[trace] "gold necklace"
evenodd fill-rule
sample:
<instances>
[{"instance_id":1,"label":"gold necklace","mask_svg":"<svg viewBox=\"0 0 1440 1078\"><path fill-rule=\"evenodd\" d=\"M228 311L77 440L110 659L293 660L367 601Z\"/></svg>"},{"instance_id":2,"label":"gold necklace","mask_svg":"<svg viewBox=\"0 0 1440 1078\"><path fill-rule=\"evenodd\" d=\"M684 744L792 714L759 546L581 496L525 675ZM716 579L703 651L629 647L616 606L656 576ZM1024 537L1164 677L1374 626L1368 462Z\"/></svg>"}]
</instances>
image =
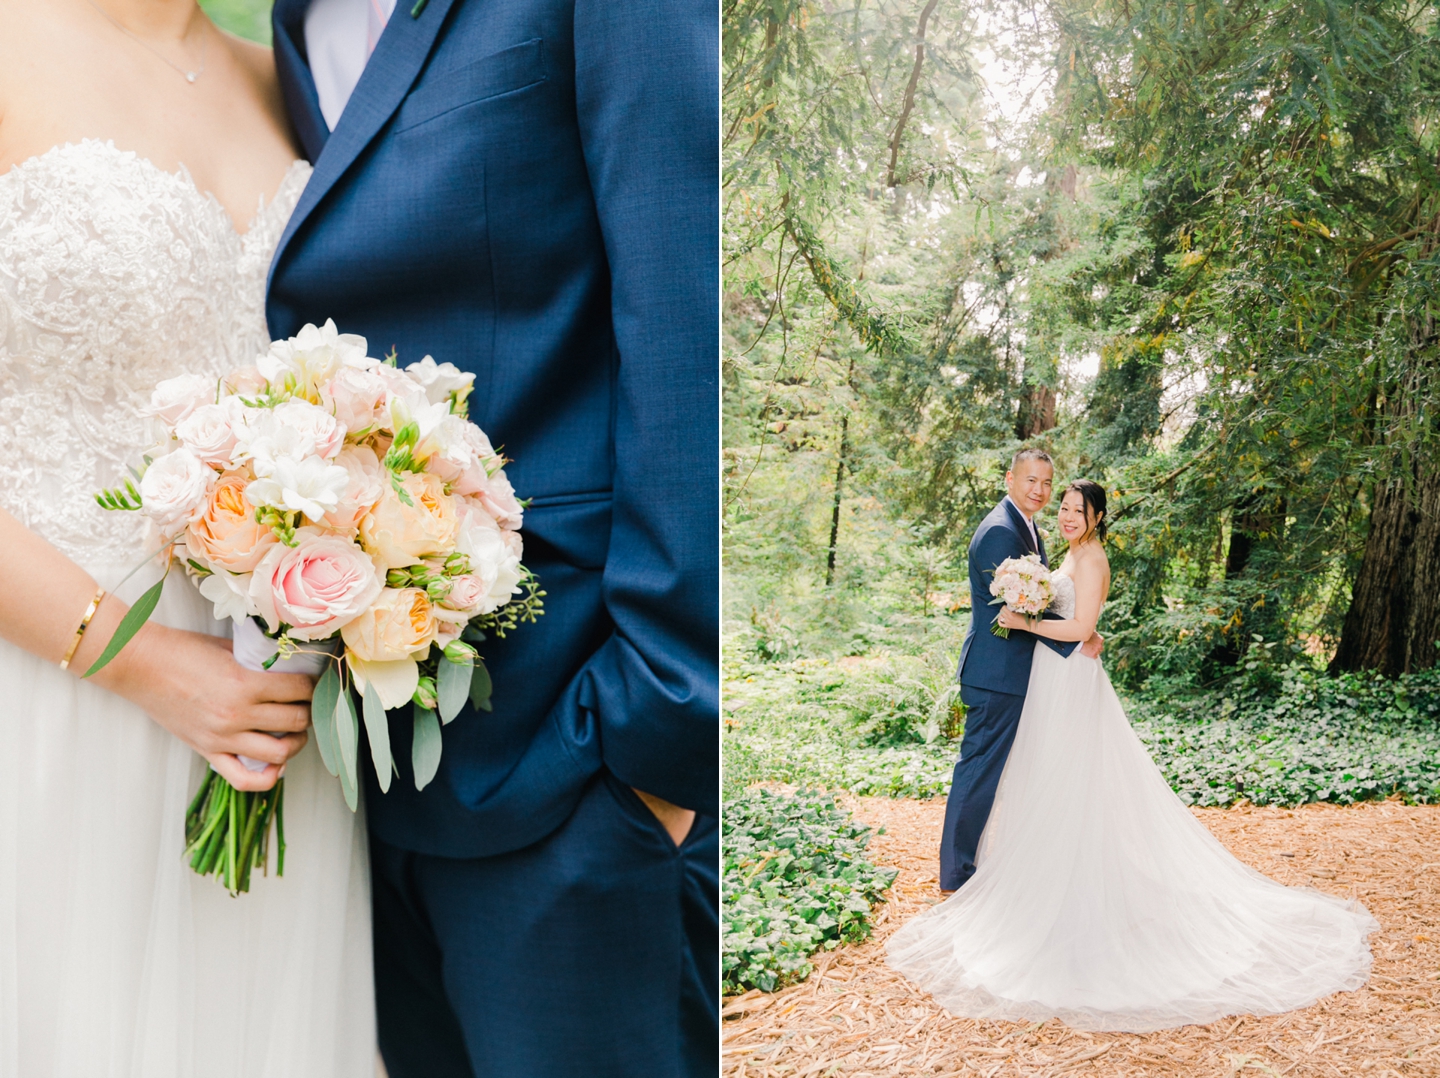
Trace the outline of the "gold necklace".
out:
<instances>
[{"instance_id":1,"label":"gold necklace","mask_svg":"<svg viewBox=\"0 0 1440 1078\"><path fill-rule=\"evenodd\" d=\"M101 7L93 0L88 0L92 7L121 32L145 48L181 75L189 84L194 84L205 71L206 59L209 37L208 33L202 42L200 64L196 70L188 71L173 62L147 42L133 33Z\"/></svg>"}]
</instances>

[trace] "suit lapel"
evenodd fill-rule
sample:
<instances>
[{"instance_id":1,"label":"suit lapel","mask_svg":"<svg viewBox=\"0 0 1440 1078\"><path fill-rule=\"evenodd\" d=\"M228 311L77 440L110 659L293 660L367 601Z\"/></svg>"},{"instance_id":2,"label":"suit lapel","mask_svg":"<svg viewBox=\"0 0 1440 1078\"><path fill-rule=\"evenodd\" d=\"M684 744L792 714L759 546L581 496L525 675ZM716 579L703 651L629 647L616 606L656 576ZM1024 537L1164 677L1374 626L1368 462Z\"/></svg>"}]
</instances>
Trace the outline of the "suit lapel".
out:
<instances>
[{"instance_id":1,"label":"suit lapel","mask_svg":"<svg viewBox=\"0 0 1440 1078\"><path fill-rule=\"evenodd\" d=\"M1023 544L1030 553L1041 553L1043 561L1043 552L1036 549L1036 545L1029 527L1024 517L1010 500L1007 498L1001 502L1014 529L1020 534Z\"/></svg>"},{"instance_id":2,"label":"suit lapel","mask_svg":"<svg viewBox=\"0 0 1440 1078\"><path fill-rule=\"evenodd\" d=\"M430 0L414 18L408 0L399 1L334 130L324 142L311 177L282 236L271 264L271 276L288 244L305 220L399 107L426 60L448 12L457 0ZM303 0L286 0L290 34L303 30Z\"/></svg>"},{"instance_id":3,"label":"suit lapel","mask_svg":"<svg viewBox=\"0 0 1440 1078\"><path fill-rule=\"evenodd\" d=\"M304 40L303 23L309 0L277 0L272 20L274 52L278 76L293 125L309 160L313 162L318 158L329 136L329 131L320 109L318 95L308 63Z\"/></svg>"}]
</instances>

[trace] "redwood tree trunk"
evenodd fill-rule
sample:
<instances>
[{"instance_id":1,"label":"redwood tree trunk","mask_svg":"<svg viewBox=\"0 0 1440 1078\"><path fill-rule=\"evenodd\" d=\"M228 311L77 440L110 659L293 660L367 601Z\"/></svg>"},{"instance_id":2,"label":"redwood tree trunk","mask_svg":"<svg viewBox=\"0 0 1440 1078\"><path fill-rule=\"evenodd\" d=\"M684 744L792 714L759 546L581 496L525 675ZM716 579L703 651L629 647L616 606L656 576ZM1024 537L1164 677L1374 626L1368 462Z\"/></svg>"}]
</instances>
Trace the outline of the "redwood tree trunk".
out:
<instances>
[{"instance_id":1,"label":"redwood tree trunk","mask_svg":"<svg viewBox=\"0 0 1440 1078\"><path fill-rule=\"evenodd\" d=\"M1440 470L1428 462L1415 470L1413 487L1397 479L1378 486L1375 492L1369 532L1336 653L1331 665L1332 672L1372 669L1388 676L1429 668L1440 658L1435 642L1440 639Z\"/></svg>"},{"instance_id":2,"label":"redwood tree trunk","mask_svg":"<svg viewBox=\"0 0 1440 1078\"><path fill-rule=\"evenodd\" d=\"M1368 669L1392 676L1434 667L1440 655L1440 469L1425 436L1435 434L1434 419L1415 413L1416 405L1430 398L1437 367L1437 319L1435 309L1421 310L1412 323L1408 372L1394 398L1400 417L1418 425L1409 432L1411 447L1409 473L1400 472L1375 487L1368 534L1337 651L1331 664L1332 672Z\"/></svg>"}]
</instances>

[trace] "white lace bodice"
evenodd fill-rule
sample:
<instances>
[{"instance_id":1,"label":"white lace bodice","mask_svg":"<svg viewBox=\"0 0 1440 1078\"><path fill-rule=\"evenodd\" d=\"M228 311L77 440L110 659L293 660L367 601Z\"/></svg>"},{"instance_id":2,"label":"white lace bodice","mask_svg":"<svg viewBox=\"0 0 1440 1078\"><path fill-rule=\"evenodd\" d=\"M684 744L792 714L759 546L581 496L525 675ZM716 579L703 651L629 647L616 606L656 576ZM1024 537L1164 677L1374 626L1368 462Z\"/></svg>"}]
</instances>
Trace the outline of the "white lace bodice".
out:
<instances>
[{"instance_id":1,"label":"white lace bodice","mask_svg":"<svg viewBox=\"0 0 1440 1078\"><path fill-rule=\"evenodd\" d=\"M132 559L143 543L144 527L137 514L102 510L93 494L120 481L148 443L142 409L158 381L190 371L217 375L250 361L267 346L263 291L270 259L311 171L297 160L268 206L263 200L247 233L240 235L215 197L200 192L187 172L171 173L108 142L85 140L55 148L0 175L0 506L69 555L83 562Z\"/></svg>"},{"instance_id":2,"label":"white lace bodice","mask_svg":"<svg viewBox=\"0 0 1440 1078\"><path fill-rule=\"evenodd\" d=\"M1053 598L1048 610L1064 619L1074 618L1076 606L1076 594L1074 582L1069 576L1057 572L1052 575Z\"/></svg>"}]
</instances>

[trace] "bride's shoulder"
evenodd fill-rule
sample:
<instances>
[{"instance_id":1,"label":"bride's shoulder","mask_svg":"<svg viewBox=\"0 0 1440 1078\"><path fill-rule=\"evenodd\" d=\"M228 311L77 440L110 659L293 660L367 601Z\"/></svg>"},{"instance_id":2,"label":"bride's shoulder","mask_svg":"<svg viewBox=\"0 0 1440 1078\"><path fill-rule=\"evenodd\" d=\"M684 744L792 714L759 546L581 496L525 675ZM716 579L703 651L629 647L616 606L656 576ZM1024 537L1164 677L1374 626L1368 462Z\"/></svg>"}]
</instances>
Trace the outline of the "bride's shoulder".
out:
<instances>
[{"instance_id":1,"label":"bride's shoulder","mask_svg":"<svg viewBox=\"0 0 1440 1078\"><path fill-rule=\"evenodd\" d=\"M1108 581L1110 574L1108 557L1102 544L1095 542L1089 542L1068 552L1068 558L1072 566L1072 573L1078 578L1093 578L1103 582Z\"/></svg>"}]
</instances>

